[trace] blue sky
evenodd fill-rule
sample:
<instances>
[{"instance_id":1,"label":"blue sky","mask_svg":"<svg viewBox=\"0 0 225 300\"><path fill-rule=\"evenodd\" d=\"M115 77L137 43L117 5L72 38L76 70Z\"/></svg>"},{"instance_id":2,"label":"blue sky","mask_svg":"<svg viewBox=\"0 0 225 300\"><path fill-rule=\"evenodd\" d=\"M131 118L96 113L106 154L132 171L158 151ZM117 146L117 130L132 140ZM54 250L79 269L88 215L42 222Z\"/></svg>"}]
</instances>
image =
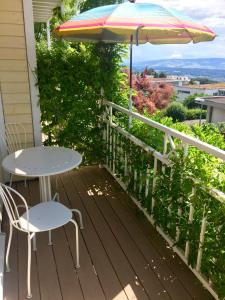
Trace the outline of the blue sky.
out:
<instances>
[{"instance_id":1,"label":"blue sky","mask_svg":"<svg viewBox=\"0 0 225 300\"><path fill-rule=\"evenodd\" d=\"M147 44L134 47L133 56L135 62L150 60L177 58L225 58L225 0L136 0L136 3L141 2L149 2L162 5L166 7L175 8L206 25L215 31L218 35L214 41L196 44L176 45L155 45Z\"/></svg>"}]
</instances>

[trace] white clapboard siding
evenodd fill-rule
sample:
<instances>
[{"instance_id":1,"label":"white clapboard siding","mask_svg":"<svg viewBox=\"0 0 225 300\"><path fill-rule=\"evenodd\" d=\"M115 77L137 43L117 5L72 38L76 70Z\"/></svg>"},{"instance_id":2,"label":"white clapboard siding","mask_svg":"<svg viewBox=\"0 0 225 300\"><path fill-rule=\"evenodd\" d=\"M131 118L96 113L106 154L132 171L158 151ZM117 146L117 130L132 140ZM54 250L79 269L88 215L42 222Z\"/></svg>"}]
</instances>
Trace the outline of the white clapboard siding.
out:
<instances>
[{"instance_id":1,"label":"white clapboard siding","mask_svg":"<svg viewBox=\"0 0 225 300\"><path fill-rule=\"evenodd\" d=\"M20 0L1 0L0 3L0 11L17 12L22 12L23 8L22 5L22 1Z\"/></svg>"},{"instance_id":2,"label":"white clapboard siding","mask_svg":"<svg viewBox=\"0 0 225 300\"><path fill-rule=\"evenodd\" d=\"M19 49L25 49L26 45L25 46L25 41L23 36L12 36L0 35L0 42L1 48Z\"/></svg>"},{"instance_id":3,"label":"white clapboard siding","mask_svg":"<svg viewBox=\"0 0 225 300\"><path fill-rule=\"evenodd\" d=\"M4 11L0 11L0 24L19 24L19 25L23 24L23 15L21 11L20 12Z\"/></svg>"},{"instance_id":4,"label":"white clapboard siding","mask_svg":"<svg viewBox=\"0 0 225 300\"><path fill-rule=\"evenodd\" d=\"M16 93L15 94L11 93L12 94L3 94L4 100L4 105L11 104L17 104L19 102L21 104L25 104L25 103L29 105L30 101L30 98L28 94L24 93L25 94L21 93L20 94Z\"/></svg>"}]
</instances>

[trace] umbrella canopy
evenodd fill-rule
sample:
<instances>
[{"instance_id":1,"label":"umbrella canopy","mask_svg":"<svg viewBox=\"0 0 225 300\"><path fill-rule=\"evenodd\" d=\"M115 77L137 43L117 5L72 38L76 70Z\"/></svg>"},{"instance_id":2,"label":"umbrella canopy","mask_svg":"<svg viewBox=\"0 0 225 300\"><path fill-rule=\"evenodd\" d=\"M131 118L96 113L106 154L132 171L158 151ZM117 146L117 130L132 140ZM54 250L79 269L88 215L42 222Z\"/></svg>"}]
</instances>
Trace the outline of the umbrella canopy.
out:
<instances>
[{"instance_id":1,"label":"umbrella canopy","mask_svg":"<svg viewBox=\"0 0 225 300\"><path fill-rule=\"evenodd\" d=\"M121 42L122 43L130 43L131 35L136 36L137 43L144 43L148 42L152 44L182 44L191 42L196 43L204 41L211 41L216 37L215 33L207 27L200 24L189 17L177 11L165 8L159 5L148 3L135 3L128 2L120 4L103 6L92 9L71 18L72 19L59 26L55 31L56 35L60 36L71 41L79 41L94 42L101 41L109 43Z\"/></svg>"}]
</instances>

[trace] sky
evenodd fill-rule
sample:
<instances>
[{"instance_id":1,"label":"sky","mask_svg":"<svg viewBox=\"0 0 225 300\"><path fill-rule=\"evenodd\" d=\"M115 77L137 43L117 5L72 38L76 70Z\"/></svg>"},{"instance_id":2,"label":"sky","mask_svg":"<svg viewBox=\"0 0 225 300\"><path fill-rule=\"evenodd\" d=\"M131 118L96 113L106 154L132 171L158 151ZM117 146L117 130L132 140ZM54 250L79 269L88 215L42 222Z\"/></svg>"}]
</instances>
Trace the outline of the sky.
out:
<instances>
[{"instance_id":1,"label":"sky","mask_svg":"<svg viewBox=\"0 0 225 300\"><path fill-rule=\"evenodd\" d=\"M136 3L147 2L163 5L165 7L174 8L183 12L187 15L197 20L204 25L215 31L218 36L211 42L205 42L197 44L173 45L153 45L149 44L141 45L137 47L135 46L133 51L134 61L136 62L150 60L177 58L186 58L184 59L193 58L225 58L225 0L136 0Z\"/></svg>"}]
</instances>

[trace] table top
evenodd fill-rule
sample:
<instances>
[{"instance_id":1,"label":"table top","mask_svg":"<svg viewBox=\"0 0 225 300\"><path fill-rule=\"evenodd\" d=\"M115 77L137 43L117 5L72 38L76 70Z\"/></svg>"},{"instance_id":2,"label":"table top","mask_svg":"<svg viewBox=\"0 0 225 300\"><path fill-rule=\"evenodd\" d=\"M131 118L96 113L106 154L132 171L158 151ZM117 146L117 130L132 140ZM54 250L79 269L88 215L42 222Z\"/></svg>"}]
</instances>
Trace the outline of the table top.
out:
<instances>
[{"instance_id":1,"label":"table top","mask_svg":"<svg viewBox=\"0 0 225 300\"><path fill-rule=\"evenodd\" d=\"M41 147L36 147L19 150L9 155L3 159L2 164L3 168L7 171L13 174L22 176L31 177L51 176L69 171L80 165L82 158L81 154L74 150L62 147L49 147L39 146Z\"/></svg>"}]
</instances>

